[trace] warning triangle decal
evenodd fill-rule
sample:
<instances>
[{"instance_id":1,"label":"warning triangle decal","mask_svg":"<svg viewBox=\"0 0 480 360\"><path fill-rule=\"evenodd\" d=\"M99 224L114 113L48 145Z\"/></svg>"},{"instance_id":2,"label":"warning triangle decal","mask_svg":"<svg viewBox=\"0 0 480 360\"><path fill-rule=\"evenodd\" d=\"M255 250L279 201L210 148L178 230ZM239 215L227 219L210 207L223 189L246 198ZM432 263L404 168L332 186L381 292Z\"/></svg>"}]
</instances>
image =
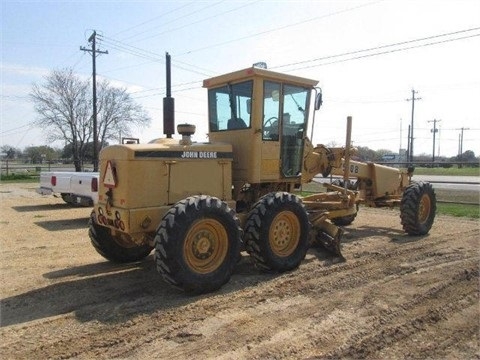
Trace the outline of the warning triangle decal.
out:
<instances>
[{"instance_id":1,"label":"warning triangle decal","mask_svg":"<svg viewBox=\"0 0 480 360\"><path fill-rule=\"evenodd\" d=\"M113 167L111 162L109 160L107 163L105 174L103 180L104 187L105 186L110 188L114 188L116 185L116 177L115 170Z\"/></svg>"}]
</instances>

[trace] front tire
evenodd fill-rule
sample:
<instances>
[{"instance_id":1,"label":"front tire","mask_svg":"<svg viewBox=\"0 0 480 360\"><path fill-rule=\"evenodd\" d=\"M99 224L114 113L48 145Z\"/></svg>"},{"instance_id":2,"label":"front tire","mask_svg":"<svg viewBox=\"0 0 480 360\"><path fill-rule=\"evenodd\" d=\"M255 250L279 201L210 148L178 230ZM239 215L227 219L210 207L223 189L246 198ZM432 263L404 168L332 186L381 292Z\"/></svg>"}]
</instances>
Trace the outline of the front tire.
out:
<instances>
[{"instance_id":1,"label":"front tire","mask_svg":"<svg viewBox=\"0 0 480 360\"><path fill-rule=\"evenodd\" d=\"M436 211L436 196L433 188L431 184L427 182L416 182L409 185L404 192L402 198L400 210L401 223L405 232L406 232L410 235L426 235L432 227Z\"/></svg>"},{"instance_id":2,"label":"front tire","mask_svg":"<svg viewBox=\"0 0 480 360\"><path fill-rule=\"evenodd\" d=\"M306 211L298 196L285 192L278 192L265 195L255 204L248 217L246 224L245 244L247 252L251 255L257 267L263 270L283 272L296 268L305 257L309 245L308 236L310 225Z\"/></svg>"},{"instance_id":3,"label":"front tire","mask_svg":"<svg viewBox=\"0 0 480 360\"><path fill-rule=\"evenodd\" d=\"M228 282L236 264L240 250L242 232L235 212L229 208L226 203L217 198L208 196L194 196L185 199L174 205L164 216L155 236L155 257L157 270L161 273L166 282L189 293L198 294L216 290Z\"/></svg>"},{"instance_id":4,"label":"front tire","mask_svg":"<svg viewBox=\"0 0 480 360\"><path fill-rule=\"evenodd\" d=\"M110 230L107 228L97 224L96 219L95 212L92 211L89 222L89 235L92 244L96 251L107 260L117 263L126 263L139 261L144 259L149 255L153 248L147 244L143 245L138 245L134 243L123 241L111 235Z\"/></svg>"}]
</instances>

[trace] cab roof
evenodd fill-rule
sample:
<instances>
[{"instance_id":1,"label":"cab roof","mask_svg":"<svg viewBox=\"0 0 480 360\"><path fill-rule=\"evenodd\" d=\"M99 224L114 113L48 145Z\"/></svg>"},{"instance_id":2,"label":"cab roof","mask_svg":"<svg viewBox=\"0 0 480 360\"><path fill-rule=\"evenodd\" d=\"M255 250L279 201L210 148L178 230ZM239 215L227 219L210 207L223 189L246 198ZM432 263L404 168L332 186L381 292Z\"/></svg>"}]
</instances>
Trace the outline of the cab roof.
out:
<instances>
[{"instance_id":1,"label":"cab roof","mask_svg":"<svg viewBox=\"0 0 480 360\"><path fill-rule=\"evenodd\" d=\"M245 69L221 75L204 80L203 85L204 88L210 88L249 79L260 77L266 80L286 82L301 86L312 87L317 85L319 81L286 74L255 67L251 67Z\"/></svg>"}]
</instances>

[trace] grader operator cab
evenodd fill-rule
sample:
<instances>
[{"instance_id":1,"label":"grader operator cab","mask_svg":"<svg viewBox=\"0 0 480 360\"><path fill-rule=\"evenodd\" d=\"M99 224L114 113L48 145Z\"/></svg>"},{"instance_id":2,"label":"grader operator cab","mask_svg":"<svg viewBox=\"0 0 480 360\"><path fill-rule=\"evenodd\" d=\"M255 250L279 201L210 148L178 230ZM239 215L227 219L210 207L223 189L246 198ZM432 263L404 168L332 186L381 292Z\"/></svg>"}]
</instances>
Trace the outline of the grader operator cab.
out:
<instances>
[{"instance_id":1,"label":"grader operator cab","mask_svg":"<svg viewBox=\"0 0 480 360\"><path fill-rule=\"evenodd\" d=\"M96 251L112 262L132 262L145 259L154 248L156 267L168 284L192 293L215 291L228 281L243 250L247 251L257 267L265 270L282 272L296 268L305 257L308 247L314 242L319 242L339 256L342 230L336 225L347 225L355 219L359 202L371 206L401 206L401 223L408 234L419 235L428 233L433 223L436 208L434 191L429 183L411 183L411 173L374 164L350 161L350 124L347 130L347 144L345 148L328 148L322 145L313 146L306 134L310 116L321 105L321 93L315 88L317 81L253 67L205 80L203 86L208 89L209 142L192 142L195 126L186 124L177 125L182 139L172 139L171 131L166 131L167 137L144 144L122 144L105 147L100 154L99 197L91 216L89 235ZM326 191L302 198L297 193L301 186L320 174L326 176L333 174L342 175L336 183L326 185ZM173 129L173 114L164 114L164 129ZM350 180L351 176L358 179L353 185Z\"/></svg>"}]
</instances>

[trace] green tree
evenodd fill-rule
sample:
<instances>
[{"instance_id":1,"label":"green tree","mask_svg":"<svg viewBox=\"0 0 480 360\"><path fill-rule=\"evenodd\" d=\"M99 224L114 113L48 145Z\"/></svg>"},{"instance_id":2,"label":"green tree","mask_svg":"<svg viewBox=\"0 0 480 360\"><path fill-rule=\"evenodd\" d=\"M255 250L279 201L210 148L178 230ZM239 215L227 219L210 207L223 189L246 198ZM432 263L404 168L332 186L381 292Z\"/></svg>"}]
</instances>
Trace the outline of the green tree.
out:
<instances>
[{"instance_id":1,"label":"green tree","mask_svg":"<svg viewBox=\"0 0 480 360\"><path fill-rule=\"evenodd\" d=\"M357 152L355 158L359 160L360 161L372 161L375 159L376 155L375 151L367 147L362 147L360 146L356 148L357 150Z\"/></svg>"},{"instance_id":2,"label":"green tree","mask_svg":"<svg viewBox=\"0 0 480 360\"><path fill-rule=\"evenodd\" d=\"M32 147L27 147L24 152L25 156L28 158L31 163L36 164L41 164L45 162L50 162L58 158L58 150L48 146L34 146Z\"/></svg>"},{"instance_id":3,"label":"green tree","mask_svg":"<svg viewBox=\"0 0 480 360\"><path fill-rule=\"evenodd\" d=\"M395 153L390 150L386 149L380 149L375 151L375 155L373 159L374 162L379 162L383 161L383 156L388 154L392 154Z\"/></svg>"},{"instance_id":4,"label":"green tree","mask_svg":"<svg viewBox=\"0 0 480 360\"><path fill-rule=\"evenodd\" d=\"M0 147L0 152L5 154L6 155L6 159L12 160L19 156L22 153L20 149L16 149L13 147L9 145L4 145Z\"/></svg>"}]
</instances>

